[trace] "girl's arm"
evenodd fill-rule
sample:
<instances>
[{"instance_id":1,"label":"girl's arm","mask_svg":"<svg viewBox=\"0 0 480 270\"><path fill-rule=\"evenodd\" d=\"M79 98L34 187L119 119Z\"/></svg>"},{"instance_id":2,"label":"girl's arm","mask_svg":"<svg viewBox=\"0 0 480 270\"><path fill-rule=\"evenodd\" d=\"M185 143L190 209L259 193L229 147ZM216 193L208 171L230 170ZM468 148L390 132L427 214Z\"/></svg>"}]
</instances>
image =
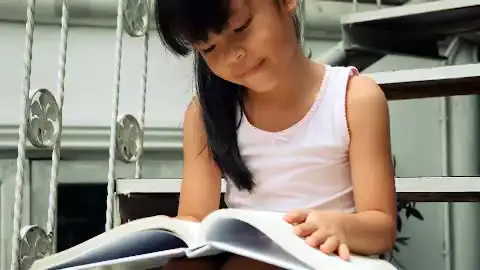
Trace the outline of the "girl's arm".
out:
<instances>
[{"instance_id":1,"label":"girl's arm","mask_svg":"<svg viewBox=\"0 0 480 270\"><path fill-rule=\"evenodd\" d=\"M350 135L350 149L349 154L351 166L351 173L354 191L354 197L357 213L352 215L345 215L343 220L348 248L354 253L367 254L379 254L391 250L395 242L396 236L396 195L393 168L391 154L389 115L387 101L381 88L372 79L357 75L350 80L347 97L347 119Z\"/></svg>"},{"instance_id":2,"label":"girl's arm","mask_svg":"<svg viewBox=\"0 0 480 270\"><path fill-rule=\"evenodd\" d=\"M214 161L207 145L207 138L203 123L200 105L195 98L189 105L186 111L184 119L184 139L183 143L184 161L183 179L180 194L180 199L177 218L198 221L202 220L208 214L218 209L220 205L221 185L221 174L219 169Z\"/></svg>"}]
</instances>

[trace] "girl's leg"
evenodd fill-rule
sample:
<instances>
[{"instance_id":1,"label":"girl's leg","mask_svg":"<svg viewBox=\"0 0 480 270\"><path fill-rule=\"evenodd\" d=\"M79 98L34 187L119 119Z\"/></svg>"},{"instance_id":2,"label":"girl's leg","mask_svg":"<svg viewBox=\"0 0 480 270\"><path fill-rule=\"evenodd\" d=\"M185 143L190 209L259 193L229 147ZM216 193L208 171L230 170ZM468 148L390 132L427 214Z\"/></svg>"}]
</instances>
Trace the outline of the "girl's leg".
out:
<instances>
[{"instance_id":1,"label":"girl's leg","mask_svg":"<svg viewBox=\"0 0 480 270\"><path fill-rule=\"evenodd\" d=\"M282 268L268 264L248 258L236 255L231 255L229 259L226 262L220 269L223 270L243 270L247 269L252 270L282 270Z\"/></svg>"}]
</instances>

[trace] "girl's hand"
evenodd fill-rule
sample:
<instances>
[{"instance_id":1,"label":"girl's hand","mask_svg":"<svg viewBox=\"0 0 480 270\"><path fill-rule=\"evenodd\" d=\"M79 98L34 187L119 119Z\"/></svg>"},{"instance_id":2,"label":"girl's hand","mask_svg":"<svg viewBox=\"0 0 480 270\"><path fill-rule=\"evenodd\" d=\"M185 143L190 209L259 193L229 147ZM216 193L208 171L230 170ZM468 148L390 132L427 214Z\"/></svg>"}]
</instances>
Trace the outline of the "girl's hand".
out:
<instances>
[{"instance_id":1,"label":"girl's hand","mask_svg":"<svg viewBox=\"0 0 480 270\"><path fill-rule=\"evenodd\" d=\"M294 226L295 232L298 236L304 238L307 244L327 254L331 254L335 252L344 260L349 260L350 252L346 240L346 234L342 220L342 216L346 213L309 210L296 210L285 215L284 219L286 221Z\"/></svg>"},{"instance_id":2,"label":"girl's hand","mask_svg":"<svg viewBox=\"0 0 480 270\"><path fill-rule=\"evenodd\" d=\"M190 216L176 216L173 218L186 221L199 222L201 221L198 218Z\"/></svg>"}]
</instances>

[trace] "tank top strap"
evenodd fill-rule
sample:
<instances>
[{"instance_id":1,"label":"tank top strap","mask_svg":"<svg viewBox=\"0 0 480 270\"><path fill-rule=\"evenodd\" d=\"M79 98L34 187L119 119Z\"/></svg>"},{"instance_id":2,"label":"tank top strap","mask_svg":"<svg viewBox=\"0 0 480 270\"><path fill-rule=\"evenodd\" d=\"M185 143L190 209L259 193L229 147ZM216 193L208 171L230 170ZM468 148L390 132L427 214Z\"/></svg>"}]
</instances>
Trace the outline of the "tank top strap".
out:
<instances>
[{"instance_id":1,"label":"tank top strap","mask_svg":"<svg viewBox=\"0 0 480 270\"><path fill-rule=\"evenodd\" d=\"M336 66L334 67L330 66L326 66L328 73L328 79L325 96L326 95L330 96L327 98L331 99L331 98L345 101L347 88L350 78L353 76L359 75L359 71L355 67L351 66L343 67L345 66Z\"/></svg>"},{"instance_id":2,"label":"tank top strap","mask_svg":"<svg viewBox=\"0 0 480 270\"><path fill-rule=\"evenodd\" d=\"M350 77L359 75L359 71L354 66L334 66L336 67L327 66L328 71L328 80L324 95L322 104L324 104L323 108L325 113L331 115L333 122L334 133L337 138L342 140L342 144L348 149L350 139L347 121L346 106L347 89Z\"/></svg>"}]
</instances>

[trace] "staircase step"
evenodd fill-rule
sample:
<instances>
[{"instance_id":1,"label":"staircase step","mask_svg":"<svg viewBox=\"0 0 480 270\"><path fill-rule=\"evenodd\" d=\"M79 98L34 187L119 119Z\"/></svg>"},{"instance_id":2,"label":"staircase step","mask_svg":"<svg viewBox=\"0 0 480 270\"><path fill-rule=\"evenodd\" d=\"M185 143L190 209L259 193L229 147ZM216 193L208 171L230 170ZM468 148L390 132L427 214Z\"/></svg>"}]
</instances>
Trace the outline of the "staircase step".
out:
<instances>
[{"instance_id":1,"label":"staircase step","mask_svg":"<svg viewBox=\"0 0 480 270\"><path fill-rule=\"evenodd\" d=\"M431 2L410 4L394 7L390 7L369 11L353 13L342 16L341 22L344 42L347 50L373 51L387 53L394 53L425 57L442 58L438 51L437 42L450 35L472 32L480 30L480 0L441 0Z\"/></svg>"},{"instance_id":2,"label":"staircase step","mask_svg":"<svg viewBox=\"0 0 480 270\"><path fill-rule=\"evenodd\" d=\"M169 178L155 179L151 178L141 179L130 179L126 178L124 179L117 179L115 185L115 192L118 194L122 194L145 193L149 194L164 193L179 193L182 179L180 178ZM222 181L222 192L225 192L225 183L226 182Z\"/></svg>"},{"instance_id":3,"label":"staircase step","mask_svg":"<svg viewBox=\"0 0 480 270\"><path fill-rule=\"evenodd\" d=\"M371 64L376 62L385 56L384 54L372 52L360 51L345 51L343 42L339 42L339 43L323 53L323 54L313 59L315 61L322 64L326 64L334 66L354 66L361 72L370 66Z\"/></svg>"},{"instance_id":4,"label":"staircase step","mask_svg":"<svg viewBox=\"0 0 480 270\"><path fill-rule=\"evenodd\" d=\"M381 0L381 5L384 6L395 6L402 5L408 3L409 0ZM357 3L360 4L377 4L377 0L357 0ZM352 0L316 0L319 1L330 1L334 2L351 3L354 1Z\"/></svg>"},{"instance_id":5,"label":"staircase step","mask_svg":"<svg viewBox=\"0 0 480 270\"><path fill-rule=\"evenodd\" d=\"M401 178L396 178L397 198L409 201L424 202L480 202L480 177L465 177L423 177Z\"/></svg>"},{"instance_id":6,"label":"staircase step","mask_svg":"<svg viewBox=\"0 0 480 270\"><path fill-rule=\"evenodd\" d=\"M451 201L464 202L480 202L480 177L398 177L396 180L396 187L398 198L410 201L423 202L447 202ZM116 193L121 195L138 194L166 194L179 193L182 179L117 179L116 184ZM223 180L222 185L222 192L225 192L225 183Z\"/></svg>"},{"instance_id":7,"label":"staircase step","mask_svg":"<svg viewBox=\"0 0 480 270\"><path fill-rule=\"evenodd\" d=\"M374 79L382 88L385 92L386 96L389 100L409 99L448 96L461 95L480 94L480 64L468 64L464 65L459 65L440 67L405 70L381 72L364 74Z\"/></svg>"}]
</instances>

